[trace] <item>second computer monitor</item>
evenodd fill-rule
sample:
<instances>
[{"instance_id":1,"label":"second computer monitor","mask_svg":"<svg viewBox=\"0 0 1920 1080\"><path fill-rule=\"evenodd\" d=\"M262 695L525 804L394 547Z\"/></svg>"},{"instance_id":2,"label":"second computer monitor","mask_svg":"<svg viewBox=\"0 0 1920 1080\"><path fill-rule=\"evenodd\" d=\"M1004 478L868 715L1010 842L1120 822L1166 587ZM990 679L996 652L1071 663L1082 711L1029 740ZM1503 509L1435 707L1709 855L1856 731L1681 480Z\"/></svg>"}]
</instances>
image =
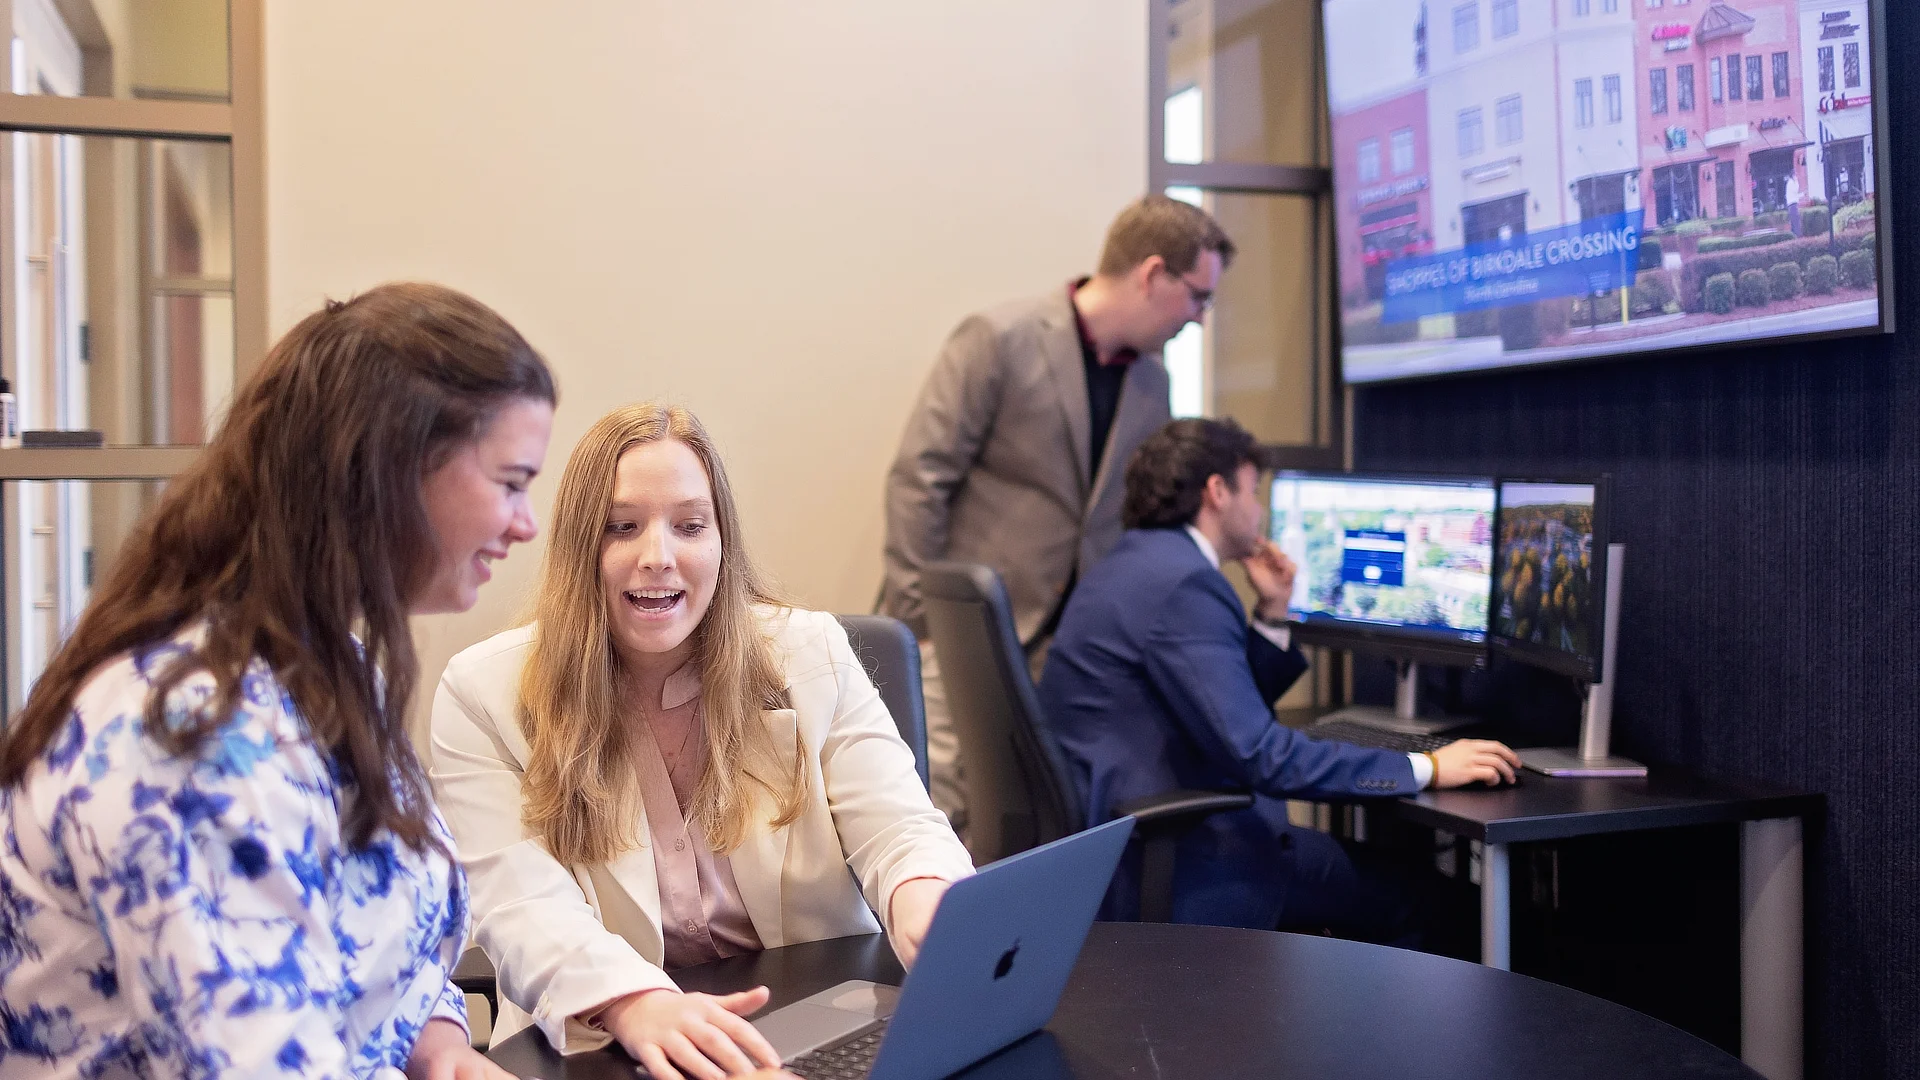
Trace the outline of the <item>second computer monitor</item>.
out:
<instances>
[{"instance_id":1,"label":"second computer monitor","mask_svg":"<svg viewBox=\"0 0 1920 1080\"><path fill-rule=\"evenodd\" d=\"M1300 640L1342 648L1361 648L1426 662L1473 664L1483 657L1488 630L1495 509L1494 482L1489 478L1421 478L1367 474L1282 472L1275 476L1271 491L1270 536L1298 567L1288 611Z\"/></svg>"},{"instance_id":2,"label":"second computer monitor","mask_svg":"<svg viewBox=\"0 0 1920 1080\"><path fill-rule=\"evenodd\" d=\"M1500 507L1491 634L1494 649L1516 659L1589 682L1599 680L1603 640L1607 542L1606 477L1575 482L1502 479L1499 488Z\"/></svg>"}]
</instances>

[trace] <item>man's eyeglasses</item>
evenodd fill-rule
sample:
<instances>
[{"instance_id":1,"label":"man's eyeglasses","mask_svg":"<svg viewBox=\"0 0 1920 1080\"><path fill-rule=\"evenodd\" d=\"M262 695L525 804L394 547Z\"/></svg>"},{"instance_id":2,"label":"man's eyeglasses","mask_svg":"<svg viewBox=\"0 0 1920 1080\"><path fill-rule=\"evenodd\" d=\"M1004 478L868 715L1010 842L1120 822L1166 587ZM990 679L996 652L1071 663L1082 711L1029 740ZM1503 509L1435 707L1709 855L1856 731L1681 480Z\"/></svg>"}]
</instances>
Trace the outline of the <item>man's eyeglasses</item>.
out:
<instances>
[{"instance_id":1,"label":"man's eyeglasses","mask_svg":"<svg viewBox=\"0 0 1920 1080\"><path fill-rule=\"evenodd\" d=\"M1215 299L1213 290L1198 288L1181 276L1174 274L1169 270L1165 270L1166 274L1185 288L1194 306L1199 310L1203 312L1210 308Z\"/></svg>"}]
</instances>

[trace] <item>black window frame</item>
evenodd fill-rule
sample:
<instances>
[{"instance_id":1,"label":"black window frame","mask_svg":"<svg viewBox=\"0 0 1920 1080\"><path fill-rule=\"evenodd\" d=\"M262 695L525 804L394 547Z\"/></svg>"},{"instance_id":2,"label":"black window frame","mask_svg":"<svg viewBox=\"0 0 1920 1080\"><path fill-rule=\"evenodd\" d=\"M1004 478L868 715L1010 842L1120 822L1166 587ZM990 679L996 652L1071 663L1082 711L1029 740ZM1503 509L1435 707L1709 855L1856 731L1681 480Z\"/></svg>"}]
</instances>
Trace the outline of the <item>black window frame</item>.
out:
<instances>
[{"instance_id":1,"label":"black window frame","mask_svg":"<svg viewBox=\"0 0 1920 1080\"><path fill-rule=\"evenodd\" d=\"M1298 162L1167 161L1165 150L1166 97L1175 88L1169 78L1169 46L1173 39L1173 0L1149 0L1146 16L1148 94L1145 101L1148 189L1189 188L1206 195L1253 197L1266 205L1306 207L1311 217L1303 257L1324 281L1311 289L1314 313L1300 330L1308 345L1303 386L1289 391L1305 403L1305 431L1262 449L1285 467L1324 470L1344 467L1348 442L1338 328L1341 316L1338 275L1333 256L1334 218L1331 158L1334 149L1324 129L1315 134L1311 158ZM1436 28L1415 38L1415 61L1424 69L1442 31ZM1319 41L1324 32L1320 3L1300 5L1306 31ZM1325 111L1324 55L1317 49L1311 84L1318 108ZM1416 170L1432 167L1416 156ZM262 0L232 0L251 5ZM1441 138L1436 130L1428 138Z\"/></svg>"}]
</instances>

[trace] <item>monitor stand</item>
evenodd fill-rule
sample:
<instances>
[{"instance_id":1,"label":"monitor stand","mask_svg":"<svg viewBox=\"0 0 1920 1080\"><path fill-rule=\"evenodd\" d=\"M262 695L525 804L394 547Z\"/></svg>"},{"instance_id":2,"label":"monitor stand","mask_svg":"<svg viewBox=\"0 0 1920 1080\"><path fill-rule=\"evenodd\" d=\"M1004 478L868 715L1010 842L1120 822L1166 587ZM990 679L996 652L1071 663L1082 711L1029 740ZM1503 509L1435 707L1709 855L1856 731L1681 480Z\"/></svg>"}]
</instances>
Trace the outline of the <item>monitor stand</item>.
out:
<instances>
[{"instance_id":1,"label":"monitor stand","mask_svg":"<svg viewBox=\"0 0 1920 1080\"><path fill-rule=\"evenodd\" d=\"M1396 680L1395 703L1393 708L1355 705L1342 708L1323 717L1323 721L1344 721L1362 724L1384 730L1413 735L1436 735L1477 723L1476 718L1455 716L1433 717L1417 716L1419 667L1415 661L1396 661Z\"/></svg>"},{"instance_id":2,"label":"monitor stand","mask_svg":"<svg viewBox=\"0 0 1920 1080\"><path fill-rule=\"evenodd\" d=\"M1611 712L1615 674L1617 636L1625 545L1613 544L1608 547L1604 636L1602 647L1600 682L1588 685L1583 710L1579 747L1575 748L1531 748L1516 751L1526 768L1551 776L1628 778L1645 777L1648 771L1643 763L1610 755Z\"/></svg>"}]
</instances>

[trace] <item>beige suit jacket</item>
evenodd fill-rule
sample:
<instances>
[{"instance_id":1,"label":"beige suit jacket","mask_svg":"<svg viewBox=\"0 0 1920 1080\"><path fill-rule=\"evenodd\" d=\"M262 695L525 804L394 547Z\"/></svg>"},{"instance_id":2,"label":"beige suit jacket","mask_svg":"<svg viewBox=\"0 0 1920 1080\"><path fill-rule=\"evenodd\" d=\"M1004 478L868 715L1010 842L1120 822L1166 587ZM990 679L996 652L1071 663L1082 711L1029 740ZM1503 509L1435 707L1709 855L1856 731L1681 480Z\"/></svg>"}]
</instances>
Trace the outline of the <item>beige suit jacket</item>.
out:
<instances>
[{"instance_id":1,"label":"beige suit jacket","mask_svg":"<svg viewBox=\"0 0 1920 1080\"><path fill-rule=\"evenodd\" d=\"M455 656L438 686L432 713L432 785L470 879L474 935L497 969L500 1012L492 1035L495 1044L532 1022L564 1053L596 1048L609 1038L571 1018L620 995L675 984L660 967L664 954L659 886L645 820L639 831L642 846L597 866L563 866L521 824L521 779L529 748L517 719L518 683L535 631L525 626L496 636ZM777 745L792 745L797 736L806 749L810 799L801 817L785 829L758 829L730 856L731 868L757 935L765 947L878 931L894 887L915 876L956 879L972 872L970 857L920 785L909 750L835 619L820 612L761 610L762 623L784 665L791 708L763 712Z\"/></svg>"},{"instance_id":2,"label":"beige suit jacket","mask_svg":"<svg viewBox=\"0 0 1920 1080\"><path fill-rule=\"evenodd\" d=\"M1098 475L1090 475L1091 421L1081 348L1066 285L1043 296L1009 304L969 317L952 333L920 395L887 478L885 568L881 610L905 621L924 638L926 632L918 575L927 563L947 559L985 563L1005 579L1021 639L1030 643L1047 624L1074 574L1101 559L1120 537L1125 465L1138 445L1170 419L1168 375L1159 355L1142 356L1130 366Z\"/></svg>"}]
</instances>

